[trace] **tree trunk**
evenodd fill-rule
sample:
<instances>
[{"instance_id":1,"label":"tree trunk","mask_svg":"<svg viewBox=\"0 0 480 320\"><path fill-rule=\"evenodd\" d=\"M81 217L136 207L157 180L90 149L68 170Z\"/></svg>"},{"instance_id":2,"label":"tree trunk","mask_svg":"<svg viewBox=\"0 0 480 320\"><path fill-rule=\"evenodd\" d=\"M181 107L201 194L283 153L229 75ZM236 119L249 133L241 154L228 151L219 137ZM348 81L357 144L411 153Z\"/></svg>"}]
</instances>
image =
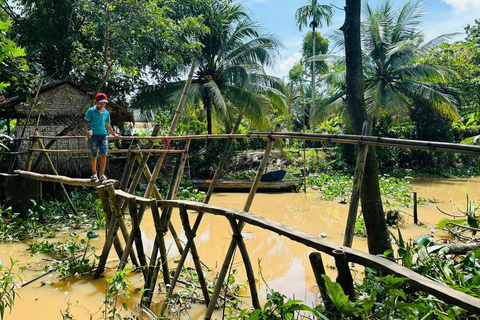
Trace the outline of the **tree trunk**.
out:
<instances>
[{"instance_id":1,"label":"tree trunk","mask_svg":"<svg viewBox=\"0 0 480 320\"><path fill-rule=\"evenodd\" d=\"M363 123L367 118L364 99L363 78L363 72L361 50L360 25L361 0L346 0L345 13L345 22L341 29L344 33L345 45L346 71L346 100L349 116L354 134L361 134ZM361 190L361 200L362 210L366 226L369 252L372 254L382 254L387 250L391 249L391 245L382 205L378 177L378 166L374 147L370 147L367 156L364 175Z\"/></svg>"},{"instance_id":2,"label":"tree trunk","mask_svg":"<svg viewBox=\"0 0 480 320\"><path fill-rule=\"evenodd\" d=\"M315 61L312 61L312 102L310 110L310 116L312 113L314 109L315 101ZM312 38L312 42L313 46L312 51L312 56L315 56L316 36L315 27L313 27ZM315 125L311 123L310 124L311 129L313 126L313 130L315 133ZM311 120L311 115L310 117Z\"/></svg>"},{"instance_id":3,"label":"tree trunk","mask_svg":"<svg viewBox=\"0 0 480 320\"><path fill-rule=\"evenodd\" d=\"M212 124L211 105L211 100L207 93L204 94L203 102L206 113L207 121L207 130L208 134L212 134Z\"/></svg>"}]
</instances>

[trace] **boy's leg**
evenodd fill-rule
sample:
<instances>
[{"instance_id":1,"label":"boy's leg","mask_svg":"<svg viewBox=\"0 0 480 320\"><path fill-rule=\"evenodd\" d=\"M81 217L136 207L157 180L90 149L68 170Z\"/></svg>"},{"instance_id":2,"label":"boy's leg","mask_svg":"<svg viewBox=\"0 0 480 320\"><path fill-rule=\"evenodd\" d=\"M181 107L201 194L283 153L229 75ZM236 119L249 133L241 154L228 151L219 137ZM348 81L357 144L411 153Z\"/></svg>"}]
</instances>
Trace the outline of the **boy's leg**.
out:
<instances>
[{"instance_id":1,"label":"boy's leg","mask_svg":"<svg viewBox=\"0 0 480 320\"><path fill-rule=\"evenodd\" d=\"M108 149L108 139L106 134L99 142L100 165L99 177L100 179L104 175L106 166Z\"/></svg>"},{"instance_id":2,"label":"boy's leg","mask_svg":"<svg viewBox=\"0 0 480 320\"><path fill-rule=\"evenodd\" d=\"M97 158L95 157L91 157L91 161L92 175L96 174L97 172L96 167L97 169Z\"/></svg>"},{"instance_id":3,"label":"boy's leg","mask_svg":"<svg viewBox=\"0 0 480 320\"><path fill-rule=\"evenodd\" d=\"M105 155L100 155L100 167L99 176L100 178L103 174L104 175L107 159L107 156Z\"/></svg>"}]
</instances>

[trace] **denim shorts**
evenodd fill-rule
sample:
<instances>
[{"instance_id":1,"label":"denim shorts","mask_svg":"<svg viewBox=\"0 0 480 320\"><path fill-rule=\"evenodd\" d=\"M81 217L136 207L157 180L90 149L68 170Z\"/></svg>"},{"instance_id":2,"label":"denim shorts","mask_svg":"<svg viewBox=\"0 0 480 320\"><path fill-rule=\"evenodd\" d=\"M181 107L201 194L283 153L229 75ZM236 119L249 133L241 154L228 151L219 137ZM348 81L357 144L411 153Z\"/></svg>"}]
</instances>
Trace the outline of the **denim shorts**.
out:
<instances>
[{"instance_id":1,"label":"denim shorts","mask_svg":"<svg viewBox=\"0 0 480 320\"><path fill-rule=\"evenodd\" d=\"M89 141L88 139L88 144L90 148L91 153L91 157L95 158L99 156L100 155L107 155L108 147L108 142L107 135L91 135Z\"/></svg>"}]
</instances>

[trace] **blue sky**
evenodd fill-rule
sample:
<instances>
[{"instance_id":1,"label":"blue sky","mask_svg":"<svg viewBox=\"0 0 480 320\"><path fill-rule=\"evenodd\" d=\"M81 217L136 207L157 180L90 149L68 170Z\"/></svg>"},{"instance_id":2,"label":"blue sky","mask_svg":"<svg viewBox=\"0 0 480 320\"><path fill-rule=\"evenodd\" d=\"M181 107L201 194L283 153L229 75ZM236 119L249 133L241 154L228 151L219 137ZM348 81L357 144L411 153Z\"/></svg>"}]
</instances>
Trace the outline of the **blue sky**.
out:
<instances>
[{"instance_id":1,"label":"blue sky","mask_svg":"<svg viewBox=\"0 0 480 320\"><path fill-rule=\"evenodd\" d=\"M282 77L287 75L289 70L300 57L300 52L302 40L308 29L299 30L295 23L295 11L300 7L307 4L307 0L244 0L243 4L250 10L251 18L259 22L264 28L264 32L273 33L282 40L287 49L281 50L282 60L278 67L273 70L269 70L270 74ZM480 19L480 0L424 0L423 11L424 17L422 26L428 41L441 34L458 32L463 33L465 25L474 23L474 19ZM323 36L327 36L332 30L340 28L344 20L344 11L336 8L332 27L321 29L319 31ZM345 4L345 0L331 0L326 2L321 1L322 4L331 4L339 8L343 8ZM408 1L398 0L391 0L396 8L403 6ZM369 0L370 5L374 7L382 1L379 0Z\"/></svg>"}]
</instances>

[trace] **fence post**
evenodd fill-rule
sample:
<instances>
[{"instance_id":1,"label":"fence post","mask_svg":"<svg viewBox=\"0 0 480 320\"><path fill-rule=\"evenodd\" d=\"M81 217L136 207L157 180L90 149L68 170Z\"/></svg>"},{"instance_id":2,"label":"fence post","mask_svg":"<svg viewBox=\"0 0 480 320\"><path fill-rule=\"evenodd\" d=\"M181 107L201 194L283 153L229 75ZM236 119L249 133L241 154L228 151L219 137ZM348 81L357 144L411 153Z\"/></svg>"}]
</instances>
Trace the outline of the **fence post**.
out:
<instances>
[{"instance_id":1,"label":"fence post","mask_svg":"<svg viewBox=\"0 0 480 320\"><path fill-rule=\"evenodd\" d=\"M321 255L319 252L313 252L309 254L309 258L312 268L316 282L318 287L325 307L326 307L327 311L332 304L332 303L330 298L326 289L325 282L322 275L326 274Z\"/></svg>"},{"instance_id":2,"label":"fence post","mask_svg":"<svg viewBox=\"0 0 480 320\"><path fill-rule=\"evenodd\" d=\"M336 282L340 284L345 294L351 299L355 296L355 292L353 284L353 280L351 274L348 264L348 261L345 252L342 250L333 250L333 254L338 272Z\"/></svg>"},{"instance_id":3,"label":"fence post","mask_svg":"<svg viewBox=\"0 0 480 320\"><path fill-rule=\"evenodd\" d=\"M352 247L355 226L357 214L358 206L365 166L366 159L368 151L368 146L366 145L359 144L359 147L357 155L356 166L349 209L343 245L347 247ZM370 135L371 127L371 122L367 120L363 123L362 136L366 135Z\"/></svg>"}]
</instances>

